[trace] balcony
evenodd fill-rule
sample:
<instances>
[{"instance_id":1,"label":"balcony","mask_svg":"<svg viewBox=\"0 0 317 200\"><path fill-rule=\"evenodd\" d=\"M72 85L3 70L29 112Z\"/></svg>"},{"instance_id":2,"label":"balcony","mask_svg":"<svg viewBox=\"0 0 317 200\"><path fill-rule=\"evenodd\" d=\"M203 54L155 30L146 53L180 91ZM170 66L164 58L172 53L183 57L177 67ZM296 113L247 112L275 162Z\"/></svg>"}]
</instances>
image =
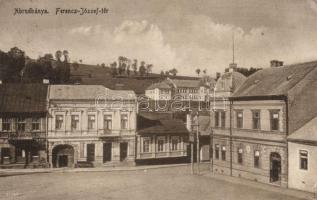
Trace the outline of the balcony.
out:
<instances>
[{"instance_id":1,"label":"balcony","mask_svg":"<svg viewBox=\"0 0 317 200\"><path fill-rule=\"evenodd\" d=\"M135 135L135 130L127 129L116 129L108 130L110 129L105 129L100 132L99 133L99 137L115 137L128 136Z\"/></svg>"},{"instance_id":2,"label":"balcony","mask_svg":"<svg viewBox=\"0 0 317 200\"><path fill-rule=\"evenodd\" d=\"M9 132L11 133L6 133L6 136L7 134L9 140L27 140L40 139L45 138L45 132Z\"/></svg>"},{"instance_id":3,"label":"balcony","mask_svg":"<svg viewBox=\"0 0 317 200\"><path fill-rule=\"evenodd\" d=\"M99 133L99 137L119 137L121 136L121 132L120 130L116 130L104 129L103 132L101 132Z\"/></svg>"}]
</instances>

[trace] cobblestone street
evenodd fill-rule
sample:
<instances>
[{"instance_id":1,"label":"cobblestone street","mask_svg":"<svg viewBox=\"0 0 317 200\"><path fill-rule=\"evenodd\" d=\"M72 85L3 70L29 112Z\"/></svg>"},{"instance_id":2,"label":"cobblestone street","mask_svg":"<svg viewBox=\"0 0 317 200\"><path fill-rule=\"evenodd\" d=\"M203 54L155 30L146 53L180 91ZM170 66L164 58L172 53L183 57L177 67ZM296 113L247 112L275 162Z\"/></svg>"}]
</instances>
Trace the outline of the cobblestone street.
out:
<instances>
[{"instance_id":1,"label":"cobblestone street","mask_svg":"<svg viewBox=\"0 0 317 200\"><path fill-rule=\"evenodd\" d=\"M78 200L97 199L123 199L136 200L140 199L159 200L179 199L188 200L192 199L237 200L295 200L300 199L272 190L264 189L250 185L239 184L217 179L211 177L191 175L186 171L175 168L166 168L164 169L129 171L105 172L76 172L68 173L58 172L2 177L0 183L0 199L12 199L16 200L25 199L44 199L48 200L53 199L74 199Z\"/></svg>"}]
</instances>

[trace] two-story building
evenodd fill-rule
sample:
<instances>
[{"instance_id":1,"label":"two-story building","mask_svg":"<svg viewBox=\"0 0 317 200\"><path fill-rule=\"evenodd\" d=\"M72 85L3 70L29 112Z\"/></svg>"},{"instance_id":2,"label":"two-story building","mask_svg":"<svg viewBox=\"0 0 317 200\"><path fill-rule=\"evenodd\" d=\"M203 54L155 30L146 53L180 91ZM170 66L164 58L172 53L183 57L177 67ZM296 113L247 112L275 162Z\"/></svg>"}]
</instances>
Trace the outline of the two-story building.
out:
<instances>
[{"instance_id":1,"label":"two-story building","mask_svg":"<svg viewBox=\"0 0 317 200\"><path fill-rule=\"evenodd\" d=\"M126 91L112 90L99 85L51 85L49 88L49 107L48 130L48 141L49 161L52 167L71 167L85 165L97 166L125 164L128 165L134 165L135 157L136 118L137 107L136 100L136 94L132 91Z\"/></svg>"},{"instance_id":2,"label":"two-story building","mask_svg":"<svg viewBox=\"0 0 317 200\"><path fill-rule=\"evenodd\" d=\"M46 134L47 98L47 91L48 85L42 84L4 84L0 84L0 164L1 168L15 168L36 167L45 166L47 163L46 146Z\"/></svg>"},{"instance_id":3,"label":"two-story building","mask_svg":"<svg viewBox=\"0 0 317 200\"><path fill-rule=\"evenodd\" d=\"M303 125L305 123L312 118L313 114L317 112L315 104L311 106L312 98L316 100L316 95L312 95L310 89L315 80L317 63L315 62L304 63L285 66L276 66L261 70L250 76L234 93L229 99L228 112L214 112L213 123L215 127L213 133L214 137L213 144L214 171L220 173L249 179L265 183L269 183L287 187L289 170L288 161L288 157L287 136ZM310 112L307 110L308 104Z\"/></svg>"},{"instance_id":4,"label":"two-story building","mask_svg":"<svg viewBox=\"0 0 317 200\"><path fill-rule=\"evenodd\" d=\"M199 79L192 80L172 79L168 78L158 83L155 83L151 85L146 89L145 94L145 95L151 99L156 101L163 100L172 100L176 98L181 99L187 101L204 101L209 97L210 89L210 83L206 83L203 81Z\"/></svg>"}]
</instances>

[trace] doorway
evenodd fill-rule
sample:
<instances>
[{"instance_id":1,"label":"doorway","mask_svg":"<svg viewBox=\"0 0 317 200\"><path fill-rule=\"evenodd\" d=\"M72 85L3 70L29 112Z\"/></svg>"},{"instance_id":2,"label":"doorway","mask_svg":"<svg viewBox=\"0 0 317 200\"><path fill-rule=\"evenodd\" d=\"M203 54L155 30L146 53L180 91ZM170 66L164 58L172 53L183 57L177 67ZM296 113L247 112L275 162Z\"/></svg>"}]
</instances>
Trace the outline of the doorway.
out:
<instances>
[{"instance_id":1,"label":"doorway","mask_svg":"<svg viewBox=\"0 0 317 200\"><path fill-rule=\"evenodd\" d=\"M10 162L10 157L11 159L10 152L10 148L1 148L1 164L9 164Z\"/></svg>"},{"instance_id":2,"label":"doorway","mask_svg":"<svg viewBox=\"0 0 317 200\"><path fill-rule=\"evenodd\" d=\"M126 142L122 142L124 143L120 143L120 161L123 161L127 159L128 151L128 143Z\"/></svg>"},{"instance_id":3,"label":"doorway","mask_svg":"<svg viewBox=\"0 0 317 200\"><path fill-rule=\"evenodd\" d=\"M67 167L68 165L68 156L66 155L59 155L58 158L58 166L61 167Z\"/></svg>"},{"instance_id":4,"label":"doorway","mask_svg":"<svg viewBox=\"0 0 317 200\"><path fill-rule=\"evenodd\" d=\"M112 153L112 143L104 143L103 146L103 162L109 162L111 161Z\"/></svg>"},{"instance_id":5,"label":"doorway","mask_svg":"<svg viewBox=\"0 0 317 200\"><path fill-rule=\"evenodd\" d=\"M87 144L87 162L91 162L95 161L95 144Z\"/></svg>"},{"instance_id":6,"label":"doorway","mask_svg":"<svg viewBox=\"0 0 317 200\"><path fill-rule=\"evenodd\" d=\"M278 153L274 152L275 153L271 153L270 158L270 182L275 183L273 182L278 182L282 179L280 178L281 172L281 157Z\"/></svg>"},{"instance_id":7,"label":"doorway","mask_svg":"<svg viewBox=\"0 0 317 200\"><path fill-rule=\"evenodd\" d=\"M73 167L74 163L74 149L72 146L68 145L57 145L57 146L53 148L52 155L53 168L54 167L58 167L56 168L63 167Z\"/></svg>"}]
</instances>

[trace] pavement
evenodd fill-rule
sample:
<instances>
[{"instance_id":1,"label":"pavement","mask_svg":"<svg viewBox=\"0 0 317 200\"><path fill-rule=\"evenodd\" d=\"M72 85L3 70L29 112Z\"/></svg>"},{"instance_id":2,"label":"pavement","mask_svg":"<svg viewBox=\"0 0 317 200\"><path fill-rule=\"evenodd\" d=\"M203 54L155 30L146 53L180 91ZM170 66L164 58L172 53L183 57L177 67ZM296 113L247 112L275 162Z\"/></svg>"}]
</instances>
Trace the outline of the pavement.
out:
<instances>
[{"instance_id":1,"label":"pavement","mask_svg":"<svg viewBox=\"0 0 317 200\"><path fill-rule=\"evenodd\" d=\"M81 176L91 177L86 174L91 173L93 177L97 174L102 174L102 176L112 176L119 175L123 177L132 175L137 177L141 177L145 174L157 177L162 177L167 176L164 180L171 176L175 178L171 182L178 179L183 176L187 180L195 179L195 181L202 180L200 183L205 184L221 184L229 188L228 193L236 193L236 188L242 187L242 189L249 188L245 191L262 191L263 195L274 194L274 198L273 196L267 199L273 199L277 197L288 200L292 198L297 199L312 200L315 196L311 193L290 189L278 187L273 185L265 184L240 178L214 174L209 171L209 163L205 163L200 166L201 171L199 175L191 176L191 169L189 164L163 165L142 166L128 167L113 167L91 168L60 168L38 169L0 169L0 180L12 177L19 177L19 175L26 175L37 174L34 176L27 176L25 179L28 177L51 176L63 178L63 176L68 177L75 173ZM241 195L238 190L238 195ZM19 180L23 178L20 176ZM207 197L209 194L205 193ZM99 173L101 172L107 172L105 173Z\"/></svg>"}]
</instances>

